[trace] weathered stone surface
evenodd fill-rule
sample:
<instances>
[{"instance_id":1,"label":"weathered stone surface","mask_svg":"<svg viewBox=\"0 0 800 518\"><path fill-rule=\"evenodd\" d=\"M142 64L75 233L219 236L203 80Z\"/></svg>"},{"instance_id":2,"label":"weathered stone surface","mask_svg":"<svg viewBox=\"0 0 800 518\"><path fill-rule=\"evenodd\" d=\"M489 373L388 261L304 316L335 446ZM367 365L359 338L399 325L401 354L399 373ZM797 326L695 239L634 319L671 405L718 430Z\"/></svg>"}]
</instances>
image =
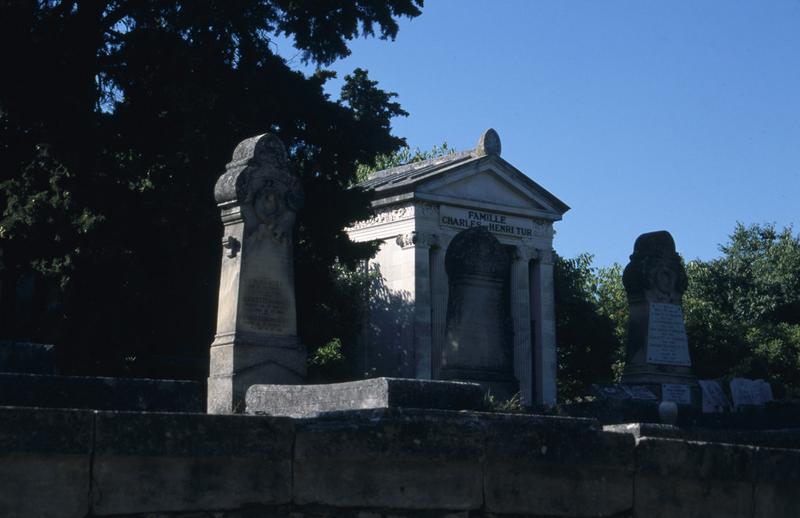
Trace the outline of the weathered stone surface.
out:
<instances>
[{"instance_id":1,"label":"weathered stone surface","mask_svg":"<svg viewBox=\"0 0 800 518\"><path fill-rule=\"evenodd\" d=\"M488 155L501 155L501 143L499 135L494 129L490 128L483 133L480 138L475 151L478 156Z\"/></svg>"},{"instance_id":2,"label":"weathered stone surface","mask_svg":"<svg viewBox=\"0 0 800 518\"><path fill-rule=\"evenodd\" d=\"M0 372L8 372L42 374L55 374L56 370L55 345L22 342L6 341L0 341Z\"/></svg>"},{"instance_id":3,"label":"weathered stone surface","mask_svg":"<svg viewBox=\"0 0 800 518\"><path fill-rule=\"evenodd\" d=\"M290 420L281 418L246 416L212 416L201 414L153 414L104 412L97 415L94 466L93 512L98 515L233 509L252 504L273 505L291 501L293 425Z\"/></svg>"},{"instance_id":4,"label":"weathered stone surface","mask_svg":"<svg viewBox=\"0 0 800 518\"><path fill-rule=\"evenodd\" d=\"M774 399L771 387L769 383L760 379L755 380L744 378L735 378L730 381L730 389L734 407L738 409L745 406L762 406Z\"/></svg>"},{"instance_id":5,"label":"weathered stone surface","mask_svg":"<svg viewBox=\"0 0 800 518\"><path fill-rule=\"evenodd\" d=\"M299 504L319 504L343 507L351 506L453 510L476 509L482 506L482 474L481 461L484 449L484 434L480 420L472 416L442 411L412 411L391 410L331 414L298 425L295 449L294 482L294 501Z\"/></svg>"},{"instance_id":6,"label":"weathered stone surface","mask_svg":"<svg viewBox=\"0 0 800 518\"><path fill-rule=\"evenodd\" d=\"M525 416L506 416L486 421L488 430L484 490L487 511L542 516L610 516L632 509L634 460L633 455L634 438L602 432L593 428L593 421L585 419Z\"/></svg>"},{"instance_id":7,"label":"weathered stone surface","mask_svg":"<svg viewBox=\"0 0 800 518\"><path fill-rule=\"evenodd\" d=\"M440 378L445 379L480 382L501 398L508 398L519 389L514 382L511 341L511 324L506 282L509 270L510 255L486 227L477 226L458 233L450 243L445 256L445 265L449 281L449 290L446 323L446 335L439 374Z\"/></svg>"},{"instance_id":8,"label":"weathered stone surface","mask_svg":"<svg viewBox=\"0 0 800 518\"><path fill-rule=\"evenodd\" d=\"M628 337L626 345L626 365L621 382L626 384L647 386L659 396L674 399L679 393L682 404L688 389L692 404L701 405L700 389L692 372L687 337L682 316L681 301L687 286L687 276L671 235L666 230L639 235L635 243L633 252L623 274L623 278L629 306ZM684 391L678 390L681 385L685 387ZM663 394L666 385L668 394Z\"/></svg>"},{"instance_id":9,"label":"weathered stone surface","mask_svg":"<svg viewBox=\"0 0 800 518\"><path fill-rule=\"evenodd\" d=\"M87 411L19 408L0 408L0 516L11 518L43 517L47 516L80 517L86 516L89 510L90 460L92 441L93 413Z\"/></svg>"},{"instance_id":10,"label":"weathered stone surface","mask_svg":"<svg viewBox=\"0 0 800 518\"><path fill-rule=\"evenodd\" d=\"M718 413L730 410L731 404L718 381L714 380L698 380L698 384L701 386L702 396L702 411L705 413Z\"/></svg>"},{"instance_id":11,"label":"weathered stone surface","mask_svg":"<svg viewBox=\"0 0 800 518\"><path fill-rule=\"evenodd\" d=\"M462 410L480 410L483 406L484 393L480 385L468 383L394 378L377 378L345 383L314 385L254 385L249 388L246 395L247 413L295 417L309 417L325 412L390 408L420 408Z\"/></svg>"},{"instance_id":12,"label":"weathered stone surface","mask_svg":"<svg viewBox=\"0 0 800 518\"><path fill-rule=\"evenodd\" d=\"M637 441L636 450L637 468L635 480L635 516L662 517L752 517L753 503L753 482L755 474L755 448L747 446L684 441L668 439L642 438Z\"/></svg>"},{"instance_id":13,"label":"weathered stone surface","mask_svg":"<svg viewBox=\"0 0 800 518\"><path fill-rule=\"evenodd\" d=\"M292 238L296 212L303 204L303 193L300 181L289 169L285 146L275 135L264 134L242 141L235 149L231 161L215 186L215 195L224 225L217 323L215 339L211 346L207 409L211 413L243 412L245 392L249 385L259 383L302 383L306 374L306 357L304 348L297 339Z\"/></svg>"},{"instance_id":14,"label":"weathered stone surface","mask_svg":"<svg viewBox=\"0 0 800 518\"><path fill-rule=\"evenodd\" d=\"M754 495L754 510L753 517L758 518L792 518L797 516L800 509L800 463L800 450L773 449L763 448L756 452L756 481ZM794 448L800 448L799 440Z\"/></svg>"},{"instance_id":15,"label":"weathered stone surface","mask_svg":"<svg viewBox=\"0 0 800 518\"><path fill-rule=\"evenodd\" d=\"M107 410L202 412L205 406L205 388L202 383L189 381L119 378L0 373L0 405L58 408L73 408Z\"/></svg>"},{"instance_id":16,"label":"weathered stone surface","mask_svg":"<svg viewBox=\"0 0 800 518\"><path fill-rule=\"evenodd\" d=\"M666 438L715 443L721 443L771 447L772 448L800 448L800 428L794 429L770 430L746 430L725 428L719 429L696 427L681 427L661 424L645 423L627 423L602 426L604 430L619 433L628 433L637 438L649 437L656 438Z\"/></svg>"}]
</instances>

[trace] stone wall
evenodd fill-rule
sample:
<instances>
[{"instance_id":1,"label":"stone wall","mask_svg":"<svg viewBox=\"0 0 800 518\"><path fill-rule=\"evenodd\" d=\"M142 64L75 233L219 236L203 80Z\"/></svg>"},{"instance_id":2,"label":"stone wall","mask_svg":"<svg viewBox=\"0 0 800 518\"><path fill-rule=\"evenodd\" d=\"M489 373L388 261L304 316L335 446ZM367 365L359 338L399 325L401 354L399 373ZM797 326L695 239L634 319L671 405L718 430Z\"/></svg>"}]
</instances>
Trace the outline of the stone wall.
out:
<instances>
[{"instance_id":1,"label":"stone wall","mask_svg":"<svg viewBox=\"0 0 800 518\"><path fill-rule=\"evenodd\" d=\"M254 517L258 516L386 518L390 517L479 516L794 517L800 505L800 451L663 438L600 430L590 419L440 411L405 410L349 412L302 420L257 416L96 411L0 407L0 517L62 516L107 516Z\"/></svg>"}]
</instances>

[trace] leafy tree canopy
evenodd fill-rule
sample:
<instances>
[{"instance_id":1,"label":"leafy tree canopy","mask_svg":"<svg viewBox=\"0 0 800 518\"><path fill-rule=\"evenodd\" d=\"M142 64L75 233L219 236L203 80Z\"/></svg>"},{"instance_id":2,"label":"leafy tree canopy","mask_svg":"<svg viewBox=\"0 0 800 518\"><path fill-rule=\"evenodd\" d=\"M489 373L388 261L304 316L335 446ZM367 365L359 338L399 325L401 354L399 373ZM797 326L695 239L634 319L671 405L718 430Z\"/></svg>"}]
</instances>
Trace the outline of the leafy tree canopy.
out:
<instances>
[{"instance_id":1,"label":"leafy tree canopy","mask_svg":"<svg viewBox=\"0 0 800 518\"><path fill-rule=\"evenodd\" d=\"M745 377L766 379L774 384L776 395L800 396L800 237L789 227L779 230L773 225L737 225L727 243L720 246L722 257L708 261L693 260L687 263L688 288L682 301L694 372L702 379ZM596 268L591 265L591 256L585 254L570 260L558 258L555 271L557 322L560 368L559 379L562 396L571 397L585 394L589 384L608 379L605 366L613 366L614 379L619 380L624 364L624 348L628 315L628 305L622 281L622 267L616 264L609 268Z\"/></svg>"},{"instance_id":2,"label":"leafy tree canopy","mask_svg":"<svg viewBox=\"0 0 800 518\"><path fill-rule=\"evenodd\" d=\"M366 180L370 173L382 170L440 157L446 156L456 151L448 146L447 142L444 142L440 145L435 145L429 150L422 150L417 147L412 150L409 146L405 146L392 153L382 153L375 156L373 161L369 164L358 163L357 170L356 176L358 181Z\"/></svg>"},{"instance_id":3,"label":"leafy tree canopy","mask_svg":"<svg viewBox=\"0 0 800 518\"><path fill-rule=\"evenodd\" d=\"M153 0L55 1L0 1L0 67L6 79L0 83L0 243L3 254L2 325L5 336L56 342L65 370L115 373L124 356L135 366L156 355L195 355L201 366L214 328L221 223L212 196L213 185L238 141L269 130L286 142L293 166L303 180L307 203L298 216L297 284L301 338L311 346L326 343L317 303L334 304L336 289L332 271L336 258L350 264L371 254L371 246L352 244L342 230L348 223L369 216L364 193L348 188L355 180L355 163L370 163L375 155L395 152L405 142L390 133L390 117L406 115L391 92L382 91L361 69L346 77L340 100L331 100L322 89L333 73L321 70L309 77L291 70L273 50L274 35L291 37L307 62L325 65L348 54L347 41L362 35L395 38L398 18L419 16L422 0L334 0L330 2L270 0L189 0L166 2ZM203 376L202 370L156 372L151 365L146 374Z\"/></svg>"}]
</instances>

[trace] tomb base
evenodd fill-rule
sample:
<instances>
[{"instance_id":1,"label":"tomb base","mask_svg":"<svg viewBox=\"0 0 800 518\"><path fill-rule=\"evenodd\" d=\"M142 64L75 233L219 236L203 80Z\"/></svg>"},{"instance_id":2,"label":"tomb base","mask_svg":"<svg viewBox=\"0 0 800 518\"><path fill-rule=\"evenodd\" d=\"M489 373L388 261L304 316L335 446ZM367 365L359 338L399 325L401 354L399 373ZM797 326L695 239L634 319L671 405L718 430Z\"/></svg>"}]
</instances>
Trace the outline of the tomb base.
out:
<instances>
[{"instance_id":1,"label":"tomb base","mask_svg":"<svg viewBox=\"0 0 800 518\"><path fill-rule=\"evenodd\" d=\"M343 383L312 385L252 385L246 392L246 413L299 418L311 417L327 412L397 408L417 408L447 410L481 410L484 406L484 390L480 385L473 383L396 378L376 378Z\"/></svg>"},{"instance_id":2,"label":"tomb base","mask_svg":"<svg viewBox=\"0 0 800 518\"><path fill-rule=\"evenodd\" d=\"M275 383L291 385L304 382L306 371L306 350L296 337L262 337L258 340L237 338L233 339L217 338L210 351L210 369L208 381L208 399L207 412L213 414L242 413L245 409L245 393L249 387L268 380Z\"/></svg>"}]
</instances>

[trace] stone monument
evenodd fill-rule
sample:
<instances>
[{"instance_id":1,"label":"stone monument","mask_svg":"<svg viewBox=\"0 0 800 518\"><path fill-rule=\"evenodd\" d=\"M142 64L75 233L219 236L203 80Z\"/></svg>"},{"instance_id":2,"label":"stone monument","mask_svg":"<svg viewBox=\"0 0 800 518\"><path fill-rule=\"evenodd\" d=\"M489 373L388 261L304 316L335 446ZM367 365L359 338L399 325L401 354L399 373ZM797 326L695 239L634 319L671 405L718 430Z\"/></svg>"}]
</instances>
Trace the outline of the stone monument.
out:
<instances>
[{"instance_id":1,"label":"stone monument","mask_svg":"<svg viewBox=\"0 0 800 518\"><path fill-rule=\"evenodd\" d=\"M664 230L640 235L635 242L633 254L623 273L623 283L626 290L630 311L626 349L626 365L621 382L628 385L644 385L665 401L672 401L681 405L700 404L700 390L692 370L681 306L682 296L687 287L687 276L671 235Z\"/></svg>"},{"instance_id":2,"label":"stone monument","mask_svg":"<svg viewBox=\"0 0 800 518\"><path fill-rule=\"evenodd\" d=\"M244 411L245 392L249 386L257 383L290 384L302 383L306 373L306 353L297 336L293 262L293 230L296 212L302 206L303 194L299 179L289 171L285 146L275 135L264 134L243 141L236 147L231 161L215 185L215 196L224 225L216 336L211 346L207 409L209 413L228 413Z\"/></svg>"},{"instance_id":3,"label":"stone monument","mask_svg":"<svg viewBox=\"0 0 800 518\"><path fill-rule=\"evenodd\" d=\"M503 398L511 397L518 389L514 376L511 345L511 319L506 295L510 261L509 253L485 226L476 226L455 235L446 253L445 266L449 281L449 291L445 331L445 345L442 351L440 375L442 379L469 381L480 383L492 393Z\"/></svg>"}]
</instances>

